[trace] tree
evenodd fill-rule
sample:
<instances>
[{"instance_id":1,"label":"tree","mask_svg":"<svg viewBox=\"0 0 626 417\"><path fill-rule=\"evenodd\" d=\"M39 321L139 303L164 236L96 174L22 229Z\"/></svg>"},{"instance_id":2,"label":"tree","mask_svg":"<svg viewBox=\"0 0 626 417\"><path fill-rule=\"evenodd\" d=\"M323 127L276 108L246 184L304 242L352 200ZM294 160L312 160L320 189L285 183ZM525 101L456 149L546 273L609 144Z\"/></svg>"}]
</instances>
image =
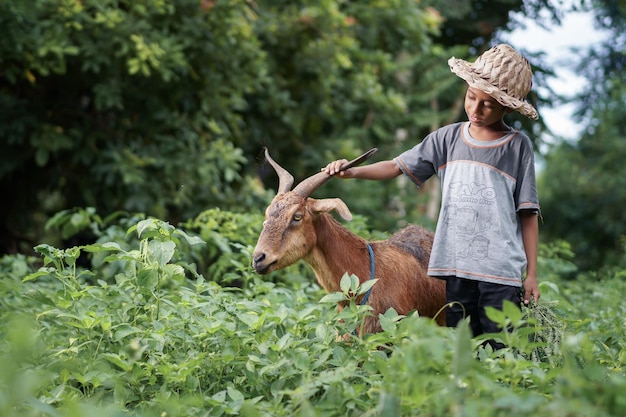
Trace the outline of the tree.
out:
<instances>
[{"instance_id":1,"label":"tree","mask_svg":"<svg viewBox=\"0 0 626 417\"><path fill-rule=\"evenodd\" d=\"M5 203L0 207L0 252L27 250L41 239L41 227L47 218L62 208L93 206L104 215L119 210L144 212L176 223L212 206L236 211L261 210L269 198L264 187L274 187L275 181L260 165L261 146L269 146L276 158L298 177L308 176L334 157L352 157L373 145L381 148L379 157L389 157L421 139L429 130L455 118L464 85L445 67L447 57L471 55L477 38L489 41L498 27L506 28L508 16L504 11L522 9L523 1L498 0L485 7L482 1L457 0L454 7L441 0L334 1L228 0L59 0L33 1L3 0L0 5L0 140L4 147L0 160L0 187ZM404 217L400 213L414 202L396 204L399 195L411 194L399 186L378 185L354 195L356 211L371 216L396 205L399 212L376 218L377 226L390 229ZM326 193L358 186L330 182ZM548 0L534 0L532 4L549 4Z\"/></svg>"},{"instance_id":2,"label":"tree","mask_svg":"<svg viewBox=\"0 0 626 417\"><path fill-rule=\"evenodd\" d=\"M590 48L582 57L578 69L588 80L587 88L575 99L580 103L577 116L586 121L586 127L580 139L573 143L564 142L554 148L547 156L541 183L542 201L545 223L542 228L548 239L564 239L572 243L579 268L595 270L610 265L625 266L624 253L626 246L626 213L623 209L626 203L626 167L623 162L626 158L626 127L623 122L626 111L626 48L626 7L621 2L609 1L592 1L587 4L594 14L599 27L603 29L607 35L601 44Z\"/></svg>"},{"instance_id":3,"label":"tree","mask_svg":"<svg viewBox=\"0 0 626 417\"><path fill-rule=\"evenodd\" d=\"M0 139L4 145L0 160L0 191L5 202L0 210L2 225L2 251L15 250L15 241L26 241L28 246L37 240L39 218L62 208L91 205L104 214L119 210L139 211L176 220L197 213L200 208L224 203L234 205L254 196L242 179L242 166L247 161L237 144L244 136L240 112L245 108L245 96L261 88L267 75L264 53L254 32L253 20L246 1L221 2L182 0L173 2L151 1L73 1L52 0L41 2L4 1L0 3Z\"/></svg>"},{"instance_id":4,"label":"tree","mask_svg":"<svg viewBox=\"0 0 626 417\"><path fill-rule=\"evenodd\" d=\"M262 204L266 196L253 180L256 170L253 162L262 145L270 145L279 155L289 153L291 161L320 161L309 154L320 151L305 144L348 136L357 137L369 112L369 133L390 122L386 116L402 115L405 109L404 96L386 85L396 72L395 58L398 50L416 51L426 49L428 33L437 29L436 14L409 0L395 1L369 7L354 3L344 12L335 1L264 2L230 1L75 1L53 0L42 2L1 2L0 138L4 145L0 174L0 190L8 204L2 205L3 251L16 250L15 241L25 241L28 247L38 240L26 233L36 231L40 221L61 208L91 205L104 214L117 210L140 211L175 221L195 214L209 206L244 209Z\"/></svg>"}]
</instances>

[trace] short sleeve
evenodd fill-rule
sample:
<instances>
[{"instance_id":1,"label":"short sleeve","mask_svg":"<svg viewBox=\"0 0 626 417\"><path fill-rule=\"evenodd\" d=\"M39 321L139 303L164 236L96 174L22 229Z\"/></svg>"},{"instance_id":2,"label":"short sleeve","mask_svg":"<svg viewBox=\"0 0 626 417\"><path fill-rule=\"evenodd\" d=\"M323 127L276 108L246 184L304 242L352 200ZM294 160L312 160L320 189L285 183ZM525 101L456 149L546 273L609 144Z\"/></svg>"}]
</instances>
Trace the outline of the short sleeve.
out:
<instances>
[{"instance_id":1,"label":"short sleeve","mask_svg":"<svg viewBox=\"0 0 626 417\"><path fill-rule=\"evenodd\" d=\"M536 183L535 163L534 152L529 138L525 136L520 151L519 156L520 160L516 187L514 196L517 210L529 210L539 211L539 206L538 195Z\"/></svg>"},{"instance_id":2,"label":"short sleeve","mask_svg":"<svg viewBox=\"0 0 626 417\"><path fill-rule=\"evenodd\" d=\"M404 152L395 158L394 161L402 171L406 175L419 187L427 180L437 173L440 164L442 159L441 155L441 141L438 139L437 132L434 132L425 137L423 141L412 148Z\"/></svg>"}]
</instances>

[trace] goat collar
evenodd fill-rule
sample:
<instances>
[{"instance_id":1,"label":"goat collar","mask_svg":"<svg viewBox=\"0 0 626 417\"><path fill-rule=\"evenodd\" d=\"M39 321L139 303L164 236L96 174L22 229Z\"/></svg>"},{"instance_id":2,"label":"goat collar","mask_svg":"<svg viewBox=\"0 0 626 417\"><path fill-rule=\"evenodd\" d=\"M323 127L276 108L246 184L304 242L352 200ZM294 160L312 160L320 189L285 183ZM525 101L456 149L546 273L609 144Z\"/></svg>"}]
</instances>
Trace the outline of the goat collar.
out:
<instances>
[{"instance_id":1,"label":"goat collar","mask_svg":"<svg viewBox=\"0 0 626 417\"><path fill-rule=\"evenodd\" d=\"M367 248L369 253L370 263L370 280L374 279L375 273L375 265L374 254L371 246L368 242L367 244ZM371 292L372 288L373 287L370 287L363 298L360 304L362 305L366 304Z\"/></svg>"}]
</instances>

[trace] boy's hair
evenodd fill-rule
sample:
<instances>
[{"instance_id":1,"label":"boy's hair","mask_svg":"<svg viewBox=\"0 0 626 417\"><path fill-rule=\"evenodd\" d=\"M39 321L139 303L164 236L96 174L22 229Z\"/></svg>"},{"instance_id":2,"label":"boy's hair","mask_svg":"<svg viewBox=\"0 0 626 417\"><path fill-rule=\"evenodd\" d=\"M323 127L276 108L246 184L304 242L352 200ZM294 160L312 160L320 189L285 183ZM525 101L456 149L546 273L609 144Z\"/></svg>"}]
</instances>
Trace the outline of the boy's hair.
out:
<instances>
[{"instance_id":1,"label":"boy's hair","mask_svg":"<svg viewBox=\"0 0 626 417\"><path fill-rule=\"evenodd\" d=\"M518 111L525 116L534 119L538 118L537 110L524 99L532 87L532 71L529 62L513 48L507 44L499 44L486 51L473 63L452 57L448 61L451 71L467 82L470 87L478 89L488 94L504 106Z\"/></svg>"}]
</instances>

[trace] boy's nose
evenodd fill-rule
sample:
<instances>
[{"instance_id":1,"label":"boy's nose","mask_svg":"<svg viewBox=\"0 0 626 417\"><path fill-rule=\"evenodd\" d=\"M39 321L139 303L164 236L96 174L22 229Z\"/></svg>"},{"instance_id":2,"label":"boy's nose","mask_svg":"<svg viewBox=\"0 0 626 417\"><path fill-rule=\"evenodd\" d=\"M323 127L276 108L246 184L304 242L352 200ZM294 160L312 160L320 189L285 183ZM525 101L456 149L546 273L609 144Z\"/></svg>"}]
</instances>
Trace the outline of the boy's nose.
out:
<instances>
[{"instance_id":1,"label":"boy's nose","mask_svg":"<svg viewBox=\"0 0 626 417\"><path fill-rule=\"evenodd\" d=\"M469 111L470 115L479 115L480 113L480 108L479 104L475 103L476 104L471 104L469 107Z\"/></svg>"}]
</instances>

